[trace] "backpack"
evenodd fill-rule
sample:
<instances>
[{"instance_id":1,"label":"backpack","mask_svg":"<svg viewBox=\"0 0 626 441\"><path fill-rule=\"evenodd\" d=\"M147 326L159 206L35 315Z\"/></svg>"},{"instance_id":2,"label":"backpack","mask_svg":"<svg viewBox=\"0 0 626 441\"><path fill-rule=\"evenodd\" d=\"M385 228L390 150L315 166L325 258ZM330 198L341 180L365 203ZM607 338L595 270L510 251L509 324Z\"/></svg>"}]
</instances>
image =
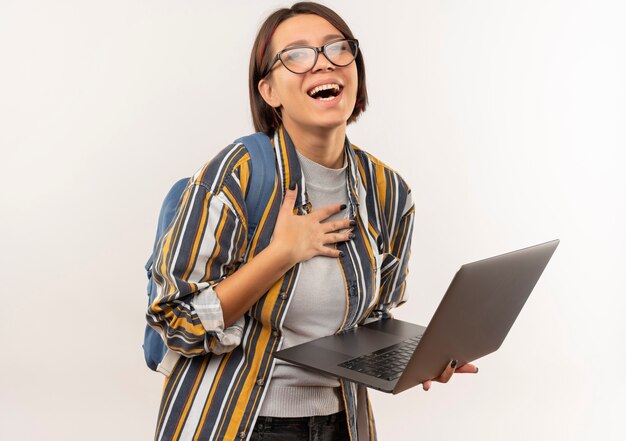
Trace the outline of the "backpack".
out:
<instances>
[{"instance_id":1,"label":"backpack","mask_svg":"<svg viewBox=\"0 0 626 441\"><path fill-rule=\"evenodd\" d=\"M250 185L245 200L248 216L248 244L250 244L264 210L271 196L275 180L275 157L269 137L261 132L237 139L234 143L244 143L251 157ZM148 280L147 290L149 306L155 299L157 294L157 287L152 277L152 269L158 242L165 233L173 220L179 200L187 185L190 178L185 178L176 182L168 192L163 202L159 215L156 236L152 252L145 266ZM159 333L146 324L143 347L146 364L151 369L168 375L179 357L178 353L168 350Z\"/></svg>"}]
</instances>

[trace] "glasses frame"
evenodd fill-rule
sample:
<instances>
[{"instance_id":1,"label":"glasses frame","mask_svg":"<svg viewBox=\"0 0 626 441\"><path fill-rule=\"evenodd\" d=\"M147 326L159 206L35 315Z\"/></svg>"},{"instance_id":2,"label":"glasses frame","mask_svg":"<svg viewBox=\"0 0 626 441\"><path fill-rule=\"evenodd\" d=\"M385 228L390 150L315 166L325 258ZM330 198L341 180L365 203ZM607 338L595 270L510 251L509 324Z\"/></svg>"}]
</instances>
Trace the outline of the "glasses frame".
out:
<instances>
[{"instance_id":1,"label":"glasses frame","mask_svg":"<svg viewBox=\"0 0 626 441\"><path fill-rule=\"evenodd\" d=\"M357 39L349 38L345 38L343 39L331 41L320 47L310 46L302 45L304 46L294 46L286 48L277 53L262 76L262 78L266 77L271 71L277 62L280 61L283 66L292 73L302 75L312 71L317 62L319 54L322 53L329 62L335 66L340 67L344 67L349 65L356 60L359 52L359 43ZM281 55L286 52L295 49L301 49L306 48L313 49L315 52L315 56L311 68L304 72L295 72L287 67L287 65L282 61ZM327 56L326 51L327 46L340 42L345 42L343 41L354 42L356 47L353 59L349 63L342 65L336 64Z\"/></svg>"}]
</instances>

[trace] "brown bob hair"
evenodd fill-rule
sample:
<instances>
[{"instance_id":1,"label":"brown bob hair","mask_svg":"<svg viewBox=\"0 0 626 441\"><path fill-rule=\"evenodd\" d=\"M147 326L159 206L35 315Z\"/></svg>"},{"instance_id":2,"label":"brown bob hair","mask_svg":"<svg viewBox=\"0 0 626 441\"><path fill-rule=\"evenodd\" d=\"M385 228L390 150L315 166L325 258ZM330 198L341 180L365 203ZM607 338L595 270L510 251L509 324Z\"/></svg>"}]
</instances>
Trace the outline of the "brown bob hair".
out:
<instances>
[{"instance_id":1,"label":"brown bob hair","mask_svg":"<svg viewBox=\"0 0 626 441\"><path fill-rule=\"evenodd\" d=\"M320 4L312 2L298 2L290 7L277 10L270 15L261 26L258 32L252 49L249 67L249 91L251 111L255 130L270 135L280 126L280 120L276 110L265 102L258 90L258 85L273 56L268 50L273 35L276 29L281 23L289 18L303 14L311 14L319 16L327 21L342 33L345 38L354 38L353 33L345 22L339 15L329 8ZM347 122L349 124L357 119L360 114L365 110L368 103L365 68L362 52L359 47L359 51L355 60L358 74L358 86L355 107Z\"/></svg>"}]
</instances>

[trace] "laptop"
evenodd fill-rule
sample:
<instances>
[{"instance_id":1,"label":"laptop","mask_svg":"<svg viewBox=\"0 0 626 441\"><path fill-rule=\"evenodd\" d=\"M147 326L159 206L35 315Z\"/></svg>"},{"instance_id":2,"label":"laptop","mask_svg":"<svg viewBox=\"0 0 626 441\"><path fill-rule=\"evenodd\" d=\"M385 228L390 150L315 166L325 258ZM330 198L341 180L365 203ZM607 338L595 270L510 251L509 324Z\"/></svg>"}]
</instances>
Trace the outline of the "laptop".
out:
<instances>
[{"instance_id":1,"label":"laptop","mask_svg":"<svg viewBox=\"0 0 626 441\"><path fill-rule=\"evenodd\" d=\"M496 351L501 345L557 247L559 239L464 265L457 272L427 327L395 319L382 319L328 336L275 352L276 358L323 373L350 380L381 391L396 394L440 375L451 359L456 359L460 366Z\"/></svg>"}]
</instances>

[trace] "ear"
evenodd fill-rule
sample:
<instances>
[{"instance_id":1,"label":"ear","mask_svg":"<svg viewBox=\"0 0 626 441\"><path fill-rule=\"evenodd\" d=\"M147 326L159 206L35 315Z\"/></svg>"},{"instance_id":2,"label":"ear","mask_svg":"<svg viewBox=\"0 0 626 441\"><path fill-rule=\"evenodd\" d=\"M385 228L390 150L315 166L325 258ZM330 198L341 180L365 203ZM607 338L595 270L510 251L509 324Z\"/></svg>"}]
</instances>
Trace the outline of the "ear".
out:
<instances>
[{"instance_id":1,"label":"ear","mask_svg":"<svg viewBox=\"0 0 626 441\"><path fill-rule=\"evenodd\" d=\"M266 103L272 107L277 108L281 106L281 102L273 86L270 81L264 78L259 81L258 86L258 90L261 95Z\"/></svg>"}]
</instances>

